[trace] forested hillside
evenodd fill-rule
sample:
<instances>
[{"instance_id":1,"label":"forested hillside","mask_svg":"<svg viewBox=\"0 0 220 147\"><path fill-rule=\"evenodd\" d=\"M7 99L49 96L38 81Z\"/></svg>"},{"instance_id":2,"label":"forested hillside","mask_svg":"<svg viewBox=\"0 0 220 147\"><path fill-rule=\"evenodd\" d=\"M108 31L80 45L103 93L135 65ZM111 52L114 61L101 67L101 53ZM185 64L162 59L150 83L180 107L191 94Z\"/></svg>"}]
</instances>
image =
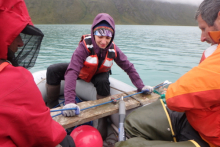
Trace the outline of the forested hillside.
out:
<instances>
[{"instance_id":1,"label":"forested hillside","mask_svg":"<svg viewBox=\"0 0 220 147\"><path fill-rule=\"evenodd\" d=\"M194 16L197 9L197 6L182 4L174 4L163 2L151 0L25 0L27 6L32 20L36 24L91 24L94 17L99 13L109 13L114 19L117 24L134 24L157 25L182 25L189 26L196 25L196 21L194 20Z\"/></svg>"}]
</instances>

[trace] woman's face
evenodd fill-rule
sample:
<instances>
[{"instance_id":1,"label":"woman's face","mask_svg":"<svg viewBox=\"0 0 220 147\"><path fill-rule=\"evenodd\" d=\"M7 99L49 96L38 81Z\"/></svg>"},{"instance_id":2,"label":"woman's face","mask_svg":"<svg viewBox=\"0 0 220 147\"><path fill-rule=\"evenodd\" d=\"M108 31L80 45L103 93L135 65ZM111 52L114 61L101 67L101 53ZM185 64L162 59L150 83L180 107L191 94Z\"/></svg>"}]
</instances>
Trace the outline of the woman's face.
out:
<instances>
[{"instance_id":1,"label":"woman's face","mask_svg":"<svg viewBox=\"0 0 220 147\"><path fill-rule=\"evenodd\" d=\"M111 40L111 37L105 36L99 36L95 35L95 41L98 46L103 49L105 49L107 47Z\"/></svg>"},{"instance_id":2,"label":"woman's face","mask_svg":"<svg viewBox=\"0 0 220 147\"><path fill-rule=\"evenodd\" d=\"M14 53L17 52L18 48L18 47L22 47L24 44L20 35L18 35L11 44L11 46L10 44L8 48L14 52Z\"/></svg>"}]
</instances>

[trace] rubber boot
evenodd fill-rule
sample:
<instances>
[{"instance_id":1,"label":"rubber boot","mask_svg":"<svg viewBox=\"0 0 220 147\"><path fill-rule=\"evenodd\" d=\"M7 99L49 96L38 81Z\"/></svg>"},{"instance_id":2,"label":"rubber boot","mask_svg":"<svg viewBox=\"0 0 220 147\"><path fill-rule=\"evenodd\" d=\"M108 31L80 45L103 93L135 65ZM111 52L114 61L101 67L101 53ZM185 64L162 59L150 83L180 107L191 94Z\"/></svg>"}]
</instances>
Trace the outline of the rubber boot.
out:
<instances>
[{"instance_id":1,"label":"rubber boot","mask_svg":"<svg viewBox=\"0 0 220 147\"><path fill-rule=\"evenodd\" d=\"M59 104L58 100L59 100L60 89L60 85L52 85L46 84L47 95L46 100L47 105L49 108L53 108Z\"/></svg>"}]
</instances>

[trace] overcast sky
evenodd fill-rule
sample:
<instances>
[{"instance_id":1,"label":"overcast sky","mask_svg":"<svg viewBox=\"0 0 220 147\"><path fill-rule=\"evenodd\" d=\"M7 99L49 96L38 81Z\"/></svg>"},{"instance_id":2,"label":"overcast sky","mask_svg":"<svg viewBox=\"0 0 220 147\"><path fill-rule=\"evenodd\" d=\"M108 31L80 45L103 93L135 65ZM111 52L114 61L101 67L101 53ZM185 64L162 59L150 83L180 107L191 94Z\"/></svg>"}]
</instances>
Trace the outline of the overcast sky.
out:
<instances>
[{"instance_id":1,"label":"overcast sky","mask_svg":"<svg viewBox=\"0 0 220 147\"><path fill-rule=\"evenodd\" d=\"M172 3L177 3L190 4L197 5L197 6L204 0L159 0L162 1L166 1Z\"/></svg>"}]
</instances>

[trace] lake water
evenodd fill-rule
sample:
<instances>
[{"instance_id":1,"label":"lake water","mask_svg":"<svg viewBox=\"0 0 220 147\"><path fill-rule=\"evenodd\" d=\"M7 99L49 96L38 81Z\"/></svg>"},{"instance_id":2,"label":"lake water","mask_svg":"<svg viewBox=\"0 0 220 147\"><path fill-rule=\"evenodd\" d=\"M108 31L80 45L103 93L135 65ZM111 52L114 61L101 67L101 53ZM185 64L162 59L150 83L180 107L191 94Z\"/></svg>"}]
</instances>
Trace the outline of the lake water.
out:
<instances>
[{"instance_id":1,"label":"lake water","mask_svg":"<svg viewBox=\"0 0 220 147\"><path fill-rule=\"evenodd\" d=\"M203 51L210 46L209 44L200 42L200 36L201 32L198 27L180 26L161 26L139 25L116 25L116 35L114 41L117 45L134 65L145 85L149 85L154 86L166 80L174 82L193 67L198 65ZM51 64L65 62L70 62L71 57L79 42L82 35L85 34L90 34L90 29L91 25L35 25L41 29L45 36L42 43L40 52L35 67L29 70L33 73L37 71L44 70ZM112 70L112 77L133 86L127 74L114 63Z\"/></svg>"}]
</instances>

